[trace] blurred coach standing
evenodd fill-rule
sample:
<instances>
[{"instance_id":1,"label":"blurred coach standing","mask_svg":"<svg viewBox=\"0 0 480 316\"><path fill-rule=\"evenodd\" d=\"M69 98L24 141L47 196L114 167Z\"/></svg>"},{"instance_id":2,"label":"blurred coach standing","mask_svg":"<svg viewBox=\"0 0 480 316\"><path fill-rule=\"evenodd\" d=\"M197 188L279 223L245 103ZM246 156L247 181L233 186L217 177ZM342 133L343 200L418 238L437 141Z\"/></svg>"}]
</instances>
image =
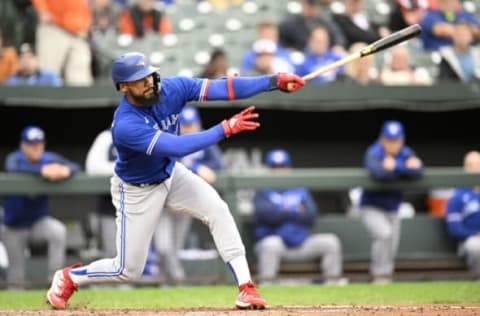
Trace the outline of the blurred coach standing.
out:
<instances>
[{"instance_id":1,"label":"blurred coach standing","mask_svg":"<svg viewBox=\"0 0 480 316\"><path fill-rule=\"evenodd\" d=\"M373 278L373 283L382 284L391 282L394 269L394 261L399 246L401 223L398 214L399 205L402 201L402 192L397 190L382 191L364 190L360 202L360 213L363 222L372 239L370 272ZM381 130L379 139L368 148L364 160L364 164L369 173L377 180L388 181L404 178L420 178L423 173L423 166L421 161L409 147L405 145L405 137L403 125L398 121L386 121Z\"/></svg>"},{"instance_id":2,"label":"blurred coach standing","mask_svg":"<svg viewBox=\"0 0 480 316\"><path fill-rule=\"evenodd\" d=\"M10 262L7 274L7 282L19 285L25 280L25 251L29 242L35 242L48 241L48 279L51 280L54 272L65 264L66 240L66 226L58 220L48 215L49 201L49 196L43 195L9 195L4 197L4 221L5 229L4 240ZM79 166L52 152L45 151L45 135L43 130L35 126L28 126L21 132L20 148L7 156L5 164L6 172L28 173L38 175L49 181L62 181L80 170Z\"/></svg>"}]
</instances>

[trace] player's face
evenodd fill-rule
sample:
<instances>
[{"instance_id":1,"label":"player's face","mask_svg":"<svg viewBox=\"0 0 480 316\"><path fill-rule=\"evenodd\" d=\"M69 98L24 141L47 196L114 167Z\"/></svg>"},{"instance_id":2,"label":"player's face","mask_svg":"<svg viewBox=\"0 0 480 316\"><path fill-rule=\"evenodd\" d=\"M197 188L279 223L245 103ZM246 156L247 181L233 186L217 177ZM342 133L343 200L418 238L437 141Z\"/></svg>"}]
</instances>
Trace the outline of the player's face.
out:
<instances>
[{"instance_id":1,"label":"player's face","mask_svg":"<svg viewBox=\"0 0 480 316\"><path fill-rule=\"evenodd\" d=\"M388 139L390 138L381 137L381 142L383 146L386 153L394 156L398 154L400 150L404 143L404 139Z\"/></svg>"},{"instance_id":2,"label":"player's face","mask_svg":"<svg viewBox=\"0 0 480 316\"><path fill-rule=\"evenodd\" d=\"M142 106L150 106L154 105L157 101L156 94L154 90L154 83L153 76L150 75L148 76L136 81L121 83L120 87L122 92L126 94L128 100L135 105Z\"/></svg>"},{"instance_id":3,"label":"player's face","mask_svg":"<svg viewBox=\"0 0 480 316\"><path fill-rule=\"evenodd\" d=\"M44 153L45 147L45 143L43 142L31 143L21 142L20 147L25 156L28 161L32 162L36 162L40 160L43 153Z\"/></svg>"}]
</instances>

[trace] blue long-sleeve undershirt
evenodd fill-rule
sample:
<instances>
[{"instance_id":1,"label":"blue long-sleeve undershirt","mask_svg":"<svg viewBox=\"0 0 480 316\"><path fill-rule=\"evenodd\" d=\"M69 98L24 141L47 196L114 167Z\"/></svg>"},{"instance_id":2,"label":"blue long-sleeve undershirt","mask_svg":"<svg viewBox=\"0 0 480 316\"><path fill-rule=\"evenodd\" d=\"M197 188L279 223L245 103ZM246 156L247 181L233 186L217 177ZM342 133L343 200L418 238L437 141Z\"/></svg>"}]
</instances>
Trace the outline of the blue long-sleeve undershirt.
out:
<instances>
[{"instance_id":1,"label":"blue long-sleeve undershirt","mask_svg":"<svg viewBox=\"0 0 480 316\"><path fill-rule=\"evenodd\" d=\"M161 157L175 157L179 158L195 152L199 150L214 144L217 143L224 138L224 130L220 122L211 128L200 132L182 135L176 135L164 132L158 131L156 135L159 135L158 140L153 150L153 155Z\"/></svg>"},{"instance_id":2,"label":"blue long-sleeve undershirt","mask_svg":"<svg viewBox=\"0 0 480 316\"><path fill-rule=\"evenodd\" d=\"M202 101L243 99L248 98L257 94L260 92L268 92L276 89L277 75L264 75L266 76L250 77L237 77L213 80L211 80L207 83L208 87L206 87L206 99ZM229 87L229 80L231 80L231 90Z\"/></svg>"}]
</instances>

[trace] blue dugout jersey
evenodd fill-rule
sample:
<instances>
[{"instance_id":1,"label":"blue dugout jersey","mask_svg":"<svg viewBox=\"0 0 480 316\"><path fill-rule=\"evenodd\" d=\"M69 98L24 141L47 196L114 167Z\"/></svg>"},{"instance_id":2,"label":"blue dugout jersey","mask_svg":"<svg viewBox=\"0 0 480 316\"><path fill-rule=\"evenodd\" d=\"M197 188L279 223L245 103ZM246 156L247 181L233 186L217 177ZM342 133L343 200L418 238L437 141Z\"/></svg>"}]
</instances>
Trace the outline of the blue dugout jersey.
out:
<instances>
[{"instance_id":1,"label":"blue dugout jersey","mask_svg":"<svg viewBox=\"0 0 480 316\"><path fill-rule=\"evenodd\" d=\"M394 157L396 161L396 166L394 170L390 171L383 168L383 161L386 155L385 151L380 141L377 141L367 149L364 160L364 165L372 177L380 181L389 181L397 179L408 178L413 179L421 177L423 174L423 167L416 169L410 169L405 167L405 163L408 158L416 156L412 149L405 145L400 150L398 154ZM381 191L369 190L363 190L360 202L360 206L373 206L388 211L397 211L402 200L403 196L402 191L398 190L385 190Z\"/></svg>"},{"instance_id":2,"label":"blue dugout jersey","mask_svg":"<svg viewBox=\"0 0 480 316\"><path fill-rule=\"evenodd\" d=\"M4 224L8 226L20 228L29 227L35 222L48 214L49 200L48 195L8 195L4 197L3 205L4 207ZM78 164L72 162L53 152L44 152L39 161L33 163L27 160L25 156L21 150L16 150L8 155L5 162L5 171L23 173L40 174L42 167L48 164L57 163L64 165L70 168L72 174L79 172L80 168Z\"/></svg>"},{"instance_id":3,"label":"blue dugout jersey","mask_svg":"<svg viewBox=\"0 0 480 316\"><path fill-rule=\"evenodd\" d=\"M477 190L466 188L461 188L456 190L452 197L449 200L446 207L447 210L446 219L448 230L451 236L457 239L462 240L472 236L480 234L480 192Z\"/></svg>"}]
</instances>

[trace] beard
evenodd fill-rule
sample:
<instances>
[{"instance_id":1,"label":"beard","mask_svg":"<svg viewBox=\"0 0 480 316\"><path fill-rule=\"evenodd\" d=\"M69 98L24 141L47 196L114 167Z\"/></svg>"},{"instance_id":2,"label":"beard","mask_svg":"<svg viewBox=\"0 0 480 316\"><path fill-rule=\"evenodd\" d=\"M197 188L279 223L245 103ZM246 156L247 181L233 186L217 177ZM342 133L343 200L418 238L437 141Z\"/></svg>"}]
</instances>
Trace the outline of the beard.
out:
<instances>
[{"instance_id":1,"label":"beard","mask_svg":"<svg viewBox=\"0 0 480 316\"><path fill-rule=\"evenodd\" d=\"M150 97L139 96L137 95L131 94L130 97L136 102L134 103L141 104L142 106L149 107L155 105L158 101L158 97L156 93L155 93Z\"/></svg>"}]
</instances>

